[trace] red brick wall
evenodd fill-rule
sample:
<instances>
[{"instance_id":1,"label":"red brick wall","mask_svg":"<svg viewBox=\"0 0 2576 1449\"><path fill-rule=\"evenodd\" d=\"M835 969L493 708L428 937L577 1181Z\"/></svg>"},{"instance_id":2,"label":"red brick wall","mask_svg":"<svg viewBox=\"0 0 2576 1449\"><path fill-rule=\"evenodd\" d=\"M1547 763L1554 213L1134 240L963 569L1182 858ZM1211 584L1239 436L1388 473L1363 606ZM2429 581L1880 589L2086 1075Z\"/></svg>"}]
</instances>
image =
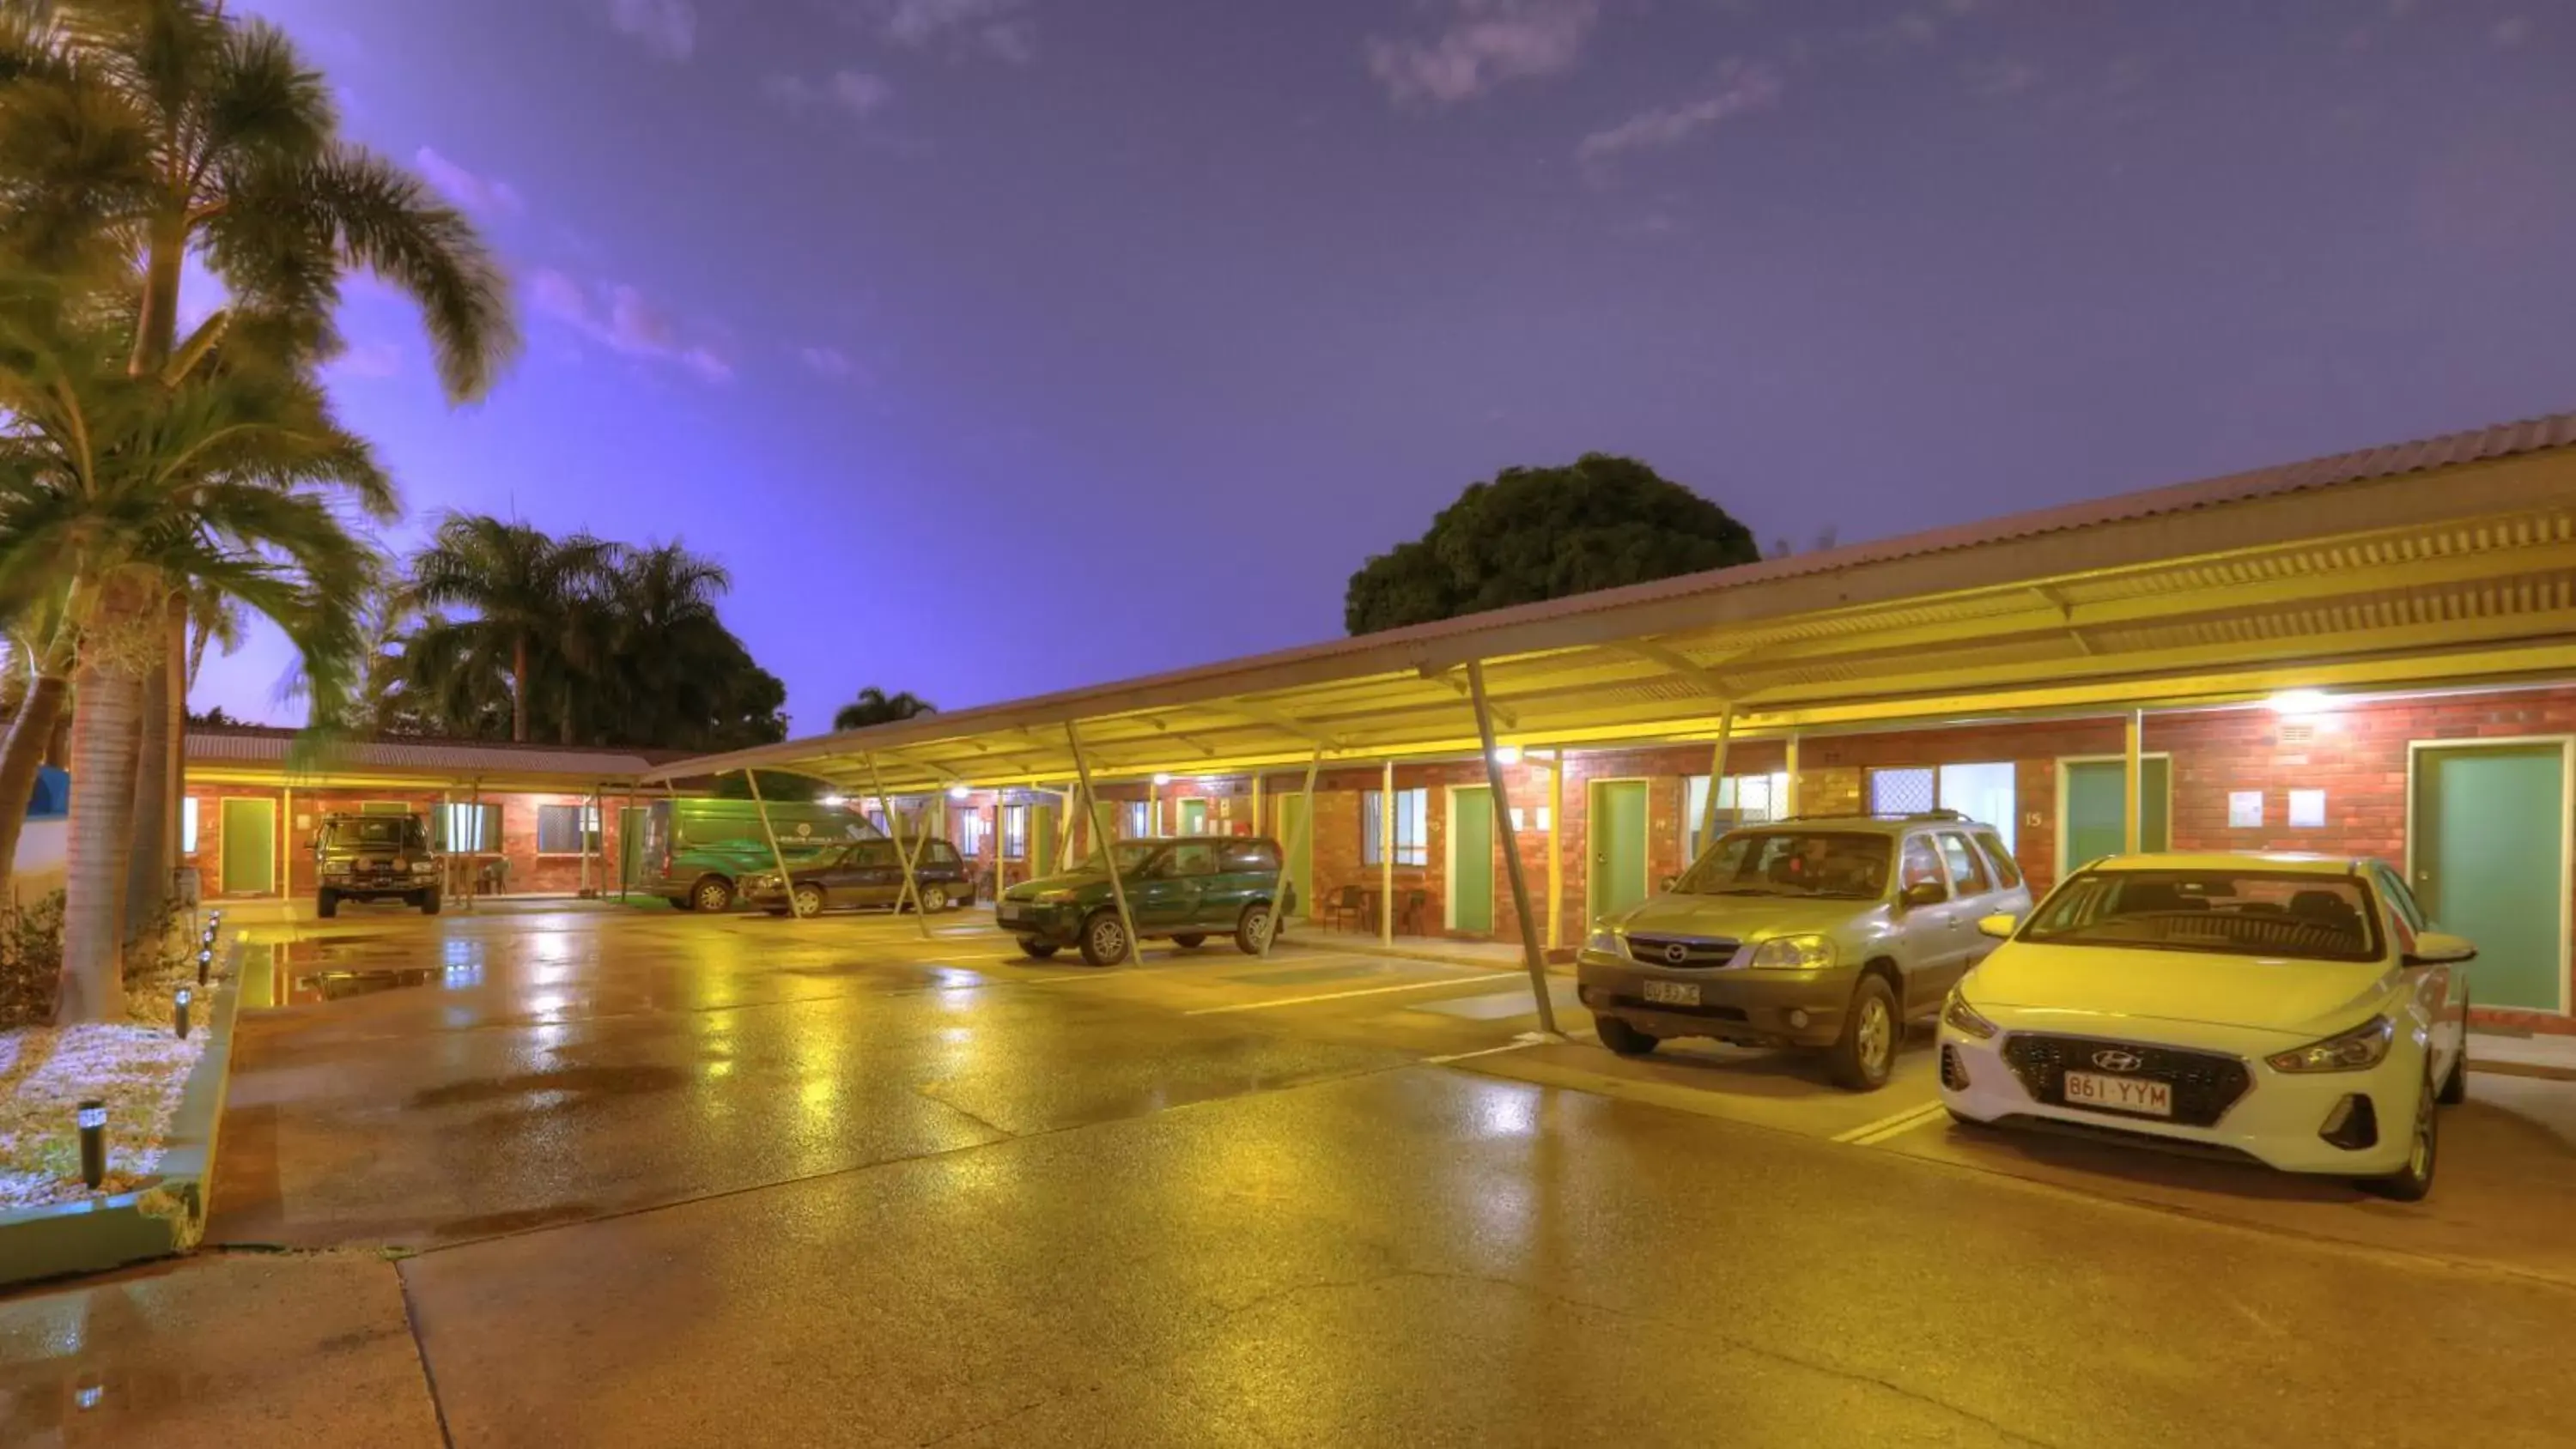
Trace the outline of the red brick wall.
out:
<instances>
[{"instance_id":1,"label":"red brick wall","mask_svg":"<svg viewBox=\"0 0 2576 1449\"><path fill-rule=\"evenodd\" d=\"M510 868L502 890L515 893L573 893L582 881L582 864L579 855L540 855L536 848L540 804L584 804L588 797L567 793L493 793L483 795L483 803L501 807L502 849L479 858L506 857ZM291 814L278 819L278 833L284 846L289 894L309 898L317 887L310 843L322 814L338 811L357 812L364 803L398 802L429 817L440 803L439 791L394 789L292 791ZM188 859L198 872L202 894L210 900L220 893L221 798L255 798L277 803L281 793L275 788L197 783L187 792L199 802L198 848ZM613 797L601 803L602 846L589 865L589 881L594 889L615 890L620 802ZM466 797L461 791L450 798L462 804Z\"/></svg>"}]
</instances>

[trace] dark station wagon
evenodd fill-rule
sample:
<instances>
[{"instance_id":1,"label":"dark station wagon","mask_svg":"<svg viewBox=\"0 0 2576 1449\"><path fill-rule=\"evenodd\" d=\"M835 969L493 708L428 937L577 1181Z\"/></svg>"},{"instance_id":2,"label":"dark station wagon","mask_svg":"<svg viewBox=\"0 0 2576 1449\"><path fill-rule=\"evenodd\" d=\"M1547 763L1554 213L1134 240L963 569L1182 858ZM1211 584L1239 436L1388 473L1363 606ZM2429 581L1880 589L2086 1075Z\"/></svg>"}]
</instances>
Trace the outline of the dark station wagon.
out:
<instances>
[{"instance_id":1,"label":"dark station wagon","mask_svg":"<svg viewBox=\"0 0 2576 1449\"><path fill-rule=\"evenodd\" d=\"M1200 946L1212 935L1231 935L1242 952L1258 955L1272 926L1272 896L1279 879L1281 852L1275 839L1247 836L1195 836L1178 838L1121 840L1112 845L1138 937L1168 939L1185 949ZM997 925L1018 937L1023 952L1041 960L1068 946L1078 947L1091 965L1112 965L1128 955L1128 942L1116 909L1106 858L1097 851L1070 872L1013 886L997 903Z\"/></svg>"}]
</instances>

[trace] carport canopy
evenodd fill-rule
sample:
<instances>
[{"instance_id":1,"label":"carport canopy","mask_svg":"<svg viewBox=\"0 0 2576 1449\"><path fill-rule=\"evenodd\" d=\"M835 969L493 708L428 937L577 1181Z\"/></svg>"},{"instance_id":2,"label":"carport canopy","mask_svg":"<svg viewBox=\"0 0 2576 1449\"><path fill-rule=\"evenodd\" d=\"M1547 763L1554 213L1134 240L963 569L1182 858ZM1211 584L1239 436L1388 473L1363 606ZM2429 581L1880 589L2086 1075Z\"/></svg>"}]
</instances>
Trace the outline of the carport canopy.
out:
<instances>
[{"instance_id":1,"label":"carport canopy","mask_svg":"<svg viewBox=\"0 0 2576 1449\"><path fill-rule=\"evenodd\" d=\"M1889 727L1902 723L2106 714L2244 703L2292 689L2362 693L2567 678L2576 664L2576 413L2562 415L1477 615L1110 684L661 765L641 775L646 784L759 768L808 774L858 793L1063 786L1075 776L1074 733L1094 777L1192 776L1480 753L1466 666L1480 661L1500 743L1539 749L1712 739L1730 709L1734 738Z\"/></svg>"}]
</instances>

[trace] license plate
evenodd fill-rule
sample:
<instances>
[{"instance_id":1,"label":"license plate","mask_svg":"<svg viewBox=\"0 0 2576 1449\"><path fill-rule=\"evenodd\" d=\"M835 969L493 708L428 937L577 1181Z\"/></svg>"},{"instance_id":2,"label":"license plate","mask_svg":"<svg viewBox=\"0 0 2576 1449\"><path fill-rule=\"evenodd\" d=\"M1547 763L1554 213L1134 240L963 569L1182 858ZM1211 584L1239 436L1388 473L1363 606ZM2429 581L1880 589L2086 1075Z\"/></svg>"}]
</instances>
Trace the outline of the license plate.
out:
<instances>
[{"instance_id":1,"label":"license plate","mask_svg":"<svg viewBox=\"0 0 2576 1449\"><path fill-rule=\"evenodd\" d=\"M1693 1006L1701 1005L1701 988L1695 983L1649 980L1643 983L1643 997L1648 1003Z\"/></svg>"},{"instance_id":2,"label":"license plate","mask_svg":"<svg viewBox=\"0 0 2576 1449\"><path fill-rule=\"evenodd\" d=\"M997 918L1001 921L1007 922L1021 919L1023 914L1021 906L1003 905L997 909Z\"/></svg>"},{"instance_id":3,"label":"license plate","mask_svg":"<svg viewBox=\"0 0 2576 1449\"><path fill-rule=\"evenodd\" d=\"M2069 1071L2064 1074L2063 1097L2068 1105L2105 1108L2165 1117L2173 1113L2170 1084L2141 1078Z\"/></svg>"}]
</instances>

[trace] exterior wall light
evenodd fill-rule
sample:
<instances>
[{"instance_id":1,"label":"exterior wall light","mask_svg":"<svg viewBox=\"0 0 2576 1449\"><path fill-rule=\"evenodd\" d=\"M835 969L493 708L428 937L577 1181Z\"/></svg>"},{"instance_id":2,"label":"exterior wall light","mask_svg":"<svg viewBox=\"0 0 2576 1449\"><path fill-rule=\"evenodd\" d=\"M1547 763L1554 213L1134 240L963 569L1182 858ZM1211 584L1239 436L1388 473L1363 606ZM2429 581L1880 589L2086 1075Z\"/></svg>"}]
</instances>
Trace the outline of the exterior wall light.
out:
<instances>
[{"instance_id":1,"label":"exterior wall light","mask_svg":"<svg viewBox=\"0 0 2576 1449\"><path fill-rule=\"evenodd\" d=\"M2325 711L2332 706L2332 698L2322 691L2310 689L2296 689L2275 693L2267 702L2269 708L2280 714L2311 714Z\"/></svg>"},{"instance_id":2,"label":"exterior wall light","mask_svg":"<svg viewBox=\"0 0 2576 1449\"><path fill-rule=\"evenodd\" d=\"M1506 767L1516 765L1521 761L1522 753L1520 747L1509 745L1499 745L1493 750L1492 759L1495 764Z\"/></svg>"},{"instance_id":3,"label":"exterior wall light","mask_svg":"<svg viewBox=\"0 0 2576 1449\"><path fill-rule=\"evenodd\" d=\"M947 794L953 800L963 801L971 795L971 787L963 783L950 785Z\"/></svg>"}]
</instances>

